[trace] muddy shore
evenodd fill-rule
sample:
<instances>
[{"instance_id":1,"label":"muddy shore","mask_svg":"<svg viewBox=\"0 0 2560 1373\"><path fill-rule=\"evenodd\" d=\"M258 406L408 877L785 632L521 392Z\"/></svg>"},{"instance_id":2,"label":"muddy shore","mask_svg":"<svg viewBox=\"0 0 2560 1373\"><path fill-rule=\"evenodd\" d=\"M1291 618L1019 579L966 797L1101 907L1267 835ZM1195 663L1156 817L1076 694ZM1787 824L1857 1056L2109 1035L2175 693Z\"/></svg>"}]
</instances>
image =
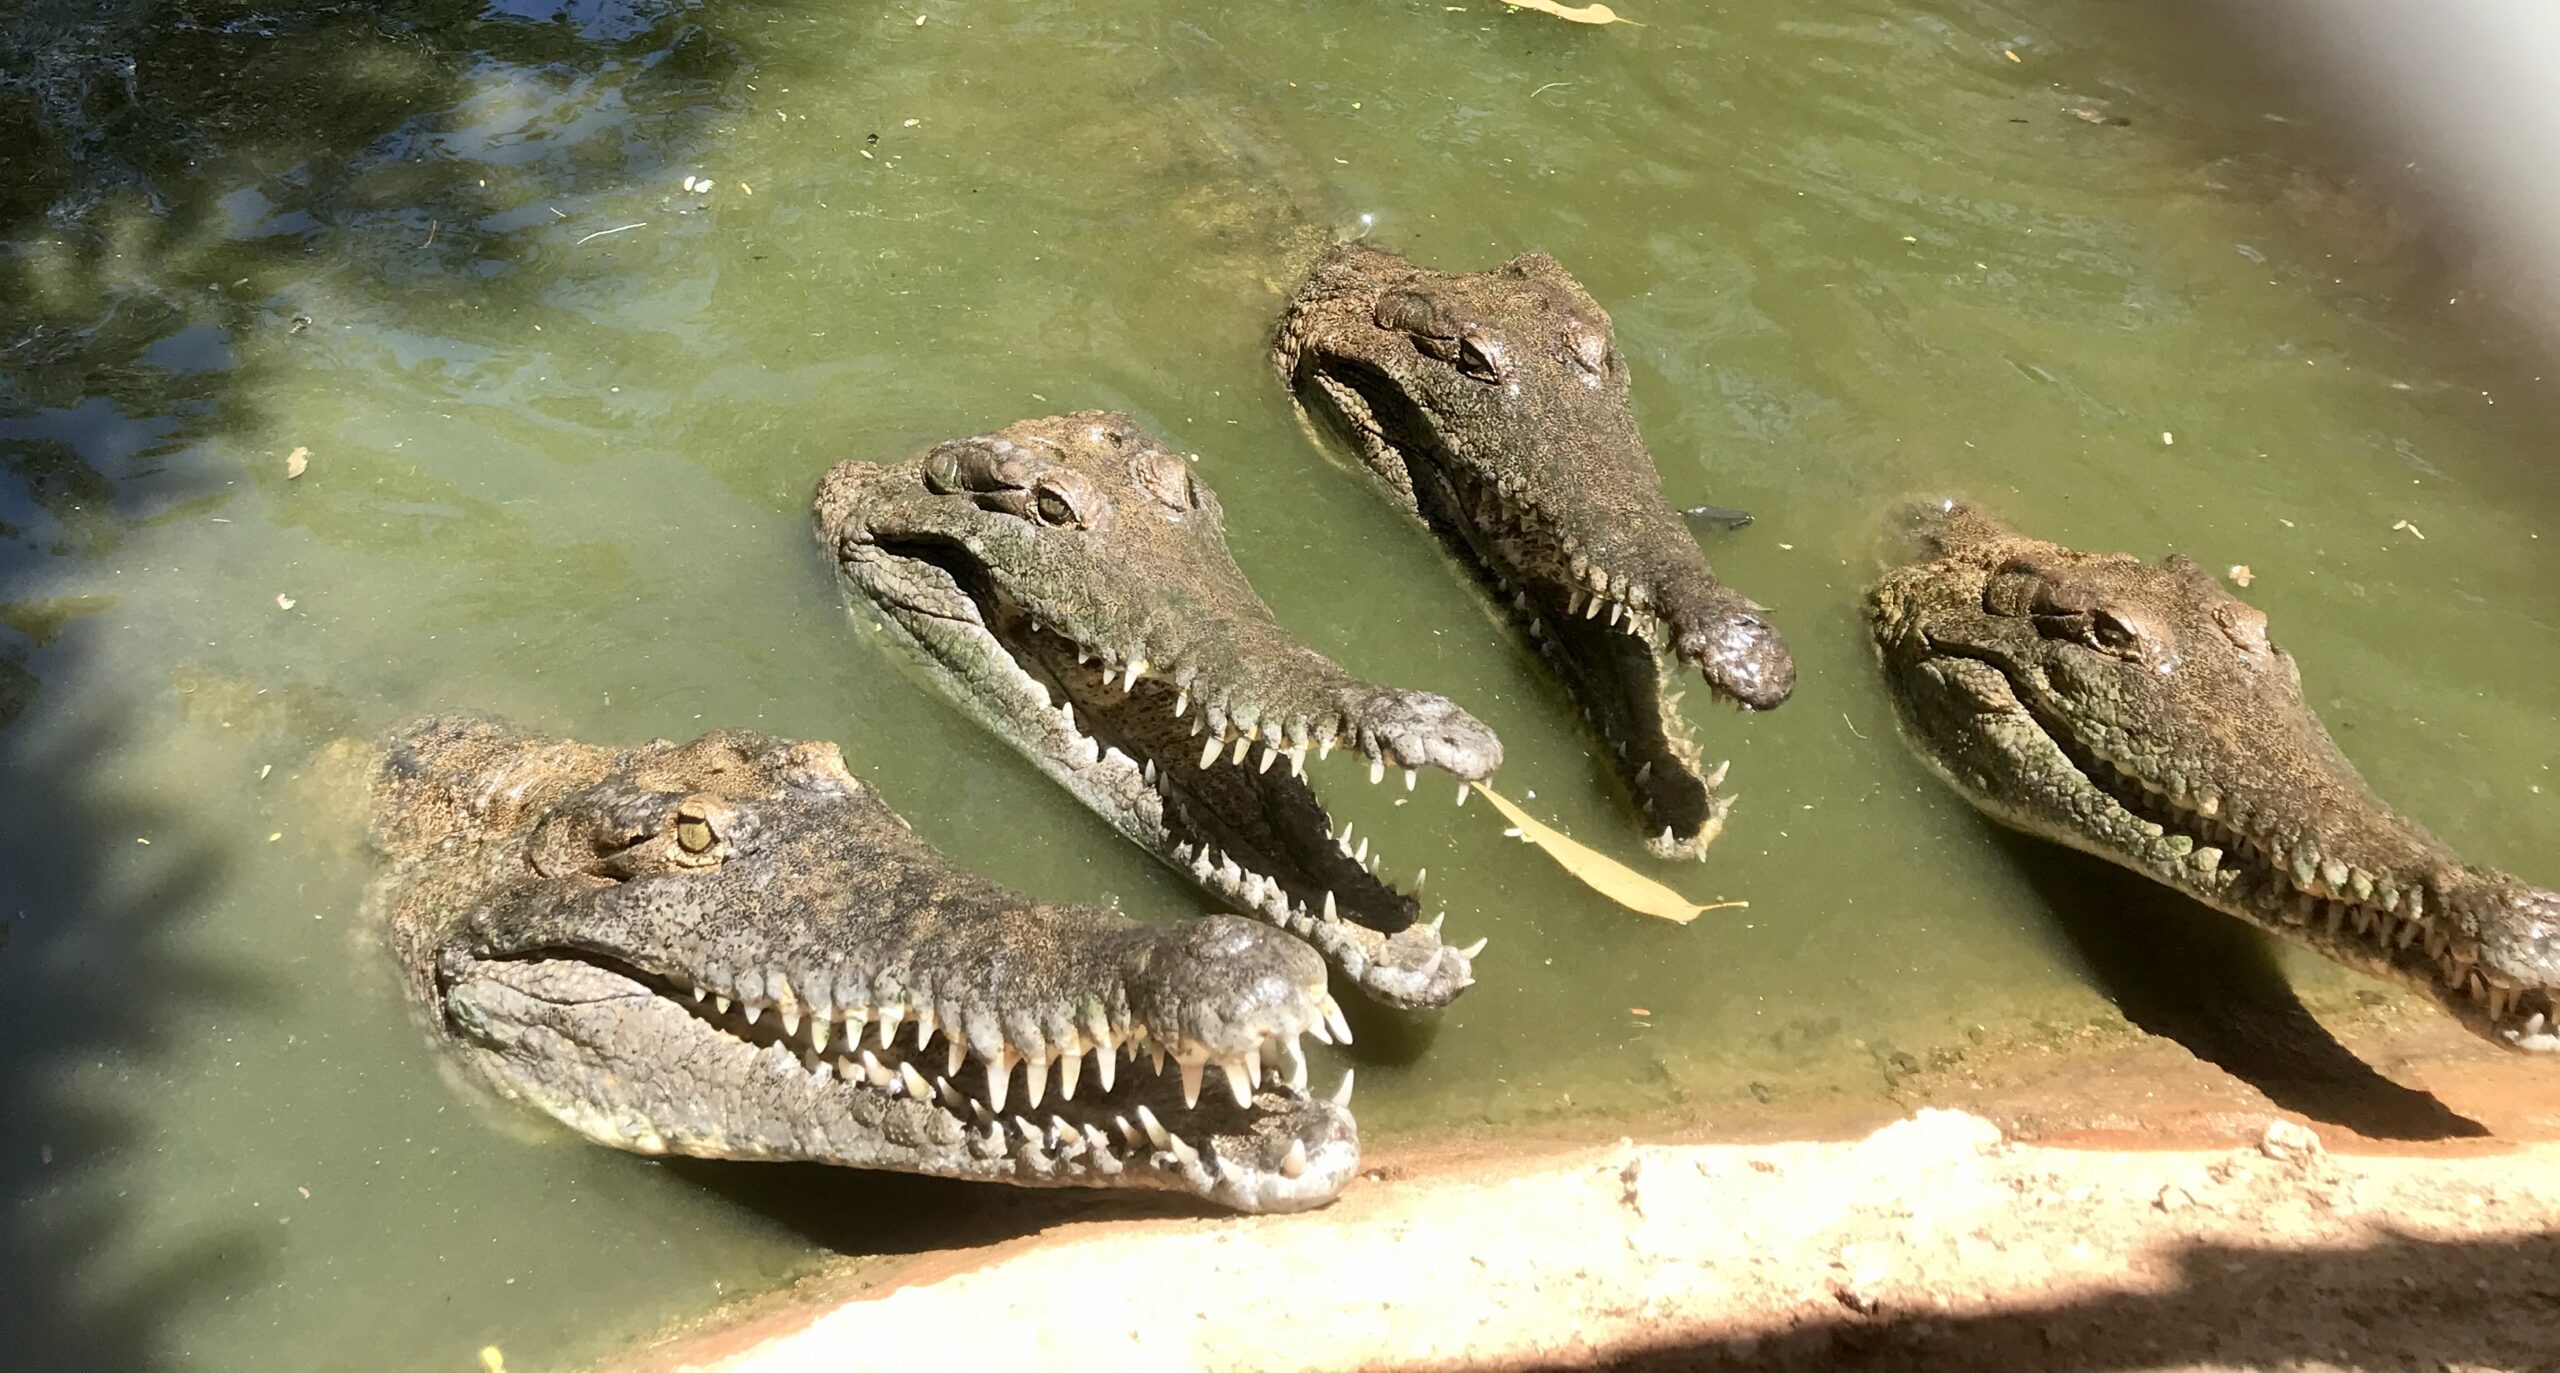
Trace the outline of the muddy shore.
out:
<instances>
[{"instance_id":1,"label":"muddy shore","mask_svg":"<svg viewBox=\"0 0 2560 1373\"><path fill-rule=\"evenodd\" d=\"M2264 1071L2248 1082L2163 1039L1997 1056L1905 1076L1892 1106L1645 1123L1642 1138L1601 1145L1515 1131L1372 1149L1369 1169L1334 1207L1302 1217L1246 1218L1076 1205L1015 1236L900 1260L850 1260L626 1352L604 1373L784 1373L945 1357L965 1338L973 1363L1033 1368L1065 1355L1127 1369L1389 1369L1587 1367L2560 1370L2560 1085L2541 1063L2488 1050L2434 1020L2384 1012L2340 1025L2336 1044L2376 1070L2368 1081Z\"/></svg>"}]
</instances>

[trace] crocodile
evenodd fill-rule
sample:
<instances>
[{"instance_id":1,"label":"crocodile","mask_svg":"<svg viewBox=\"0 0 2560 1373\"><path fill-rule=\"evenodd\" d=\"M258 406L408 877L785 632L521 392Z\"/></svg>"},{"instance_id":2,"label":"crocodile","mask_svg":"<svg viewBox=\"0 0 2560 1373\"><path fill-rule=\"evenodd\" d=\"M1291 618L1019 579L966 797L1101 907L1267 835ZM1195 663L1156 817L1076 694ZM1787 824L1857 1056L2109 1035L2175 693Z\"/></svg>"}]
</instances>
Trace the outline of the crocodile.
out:
<instances>
[{"instance_id":1,"label":"crocodile","mask_svg":"<svg viewBox=\"0 0 2560 1373\"><path fill-rule=\"evenodd\" d=\"M1731 810L1724 763L1709 769L1682 708L1681 664L1697 670L1717 700L1751 711L1778 707L1794 689L1794 663L1763 608L1718 582L1691 533L1671 508L1630 409L1628 372L1607 313L1554 258L1532 252L1485 272L1450 276L1355 242L1326 253L1288 304L1272 357L1303 419L1322 418L1348 437L1393 502L1435 531L1510 607L1609 747L1659 857L1703 859Z\"/></svg>"},{"instance_id":2,"label":"crocodile","mask_svg":"<svg viewBox=\"0 0 2560 1373\"><path fill-rule=\"evenodd\" d=\"M1399 769L1409 790L1425 766L1459 778L1459 799L1501 763L1499 739L1444 696L1377 685L1350 674L1282 628L1228 553L1222 506L1192 465L1125 414L1082 410L940 444L902 465L841 462L826 474L815 497L815 528L852 606L868 610L942 691L1130 839L1190 877L1221 902L1299 934L1371 998L1399 1008L1443 1006L1469 985L1483 943L1448 945L1413 893L1382 875L1368 837L1335 826L1308 779L1308 762L1341 747L1365 756L1372 785Z\"/></svg>"},{"instance_id":3,"label":"crocodile","mask_svg":"<svg viewBox=\"0 0 2560 1373\"><path fill-rule=\"evenodd\" d=\"M386 862L370 897L430 1034L482 1080L599 1143L642 1154L815 1162L1017 1184L1167 1189L1247 1212L1321 1206L1357 1171L1359 1148L1347 1076L1331 1096L1310 1096L1302 1035L1337 1043L1350 1033L1320 960L1302 941L1235 915L1146 926L1110 910L1040 903L948 864L846 766L835 745L732 730L618 750L541 737L483 718L443 716L413 724L378 747L370 767L371 839Z\"/></svg>"},{"instance_id":4,"label":"crocodile","mask_svg":"<svg viewBox=\"0 0 2560 1373\"><path fill-rule=\"evenodd\" d=\"M1926 763L1993 820L2119 864L2342 964L2414 988L2474 1032L2513 1049L2560 1052L2560 894L2460 858L2418 824L2395 813L2364 782L2305 701L2297 662L2270 639L2267 618L2182 555L2148 565L2132 556L2087 554L2021 535L1978 507L1946 500L1915 508L1905 519L1920 560L1888 571L1869 592L1867 611L1904 733Z\"/></svg>"}]
</instances>

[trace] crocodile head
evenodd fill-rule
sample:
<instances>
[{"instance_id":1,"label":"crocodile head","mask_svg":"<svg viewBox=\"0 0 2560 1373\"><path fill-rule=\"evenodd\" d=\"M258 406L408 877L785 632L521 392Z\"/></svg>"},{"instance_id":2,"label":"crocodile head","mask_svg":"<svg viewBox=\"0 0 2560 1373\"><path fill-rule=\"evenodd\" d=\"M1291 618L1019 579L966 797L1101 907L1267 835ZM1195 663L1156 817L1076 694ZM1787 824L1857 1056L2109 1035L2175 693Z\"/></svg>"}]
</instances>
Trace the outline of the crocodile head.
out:
<instances>
[{"instance_id":1,"label":"crocodile head","mask_svg":"<svg viewBox=\"0 0 2560 1373\"><path fill-rule=\"evenodd\" d=\"M1449 276L1357 244L1333 250L1298 291L1280 328L1273 357L1303 410L1324 416L1347 435L1394 500L1433 527L1508 601L1610 745L1664 857L1704 856L1730 807L1679 709L1681 664L1698 670L1716 698L1754 711L1779 706L1793 690L1794 664L1762 608L1717 581L1687 528L1670 508L1629 406L1628 373L1607 314L1551 257L1531 253L1488 272Z\"/></svg>"},{"instance_id":2,"label":"crocodile head","mask_svg":"<svg viewBox=\"0 0 2560 1373\"><path fill-rule=\"evenodd\" d=\"M618 752L532 737L483 720L438 717L411 727L385 744L373 774L373 838L388 862L374 897L430 1032L486 1081L600 1143L641 1153L816 1162L1039 1186L1125 1186L1183 1191L1238 1210L1285 1211L1323 1204L1348 1181L1360 1153L1345 1086L1331 1100L1307 1095L1300 1036L1339 1037L1323 963L1299 940L1231 915L1148 928L1110 911L1040 904L948 865L845 768L835 746L732 731Z\"/></svg>"},{"instance_id":3,"label":"crocodile head","mask_svg":"<svg viewBox=\"0 0 2560 1373\"><path fill-rule=\"evenodd\" d=\"M1300 933L1372 996L1399 1007L1443 1005L1471 982L1472 949L1443 945L1434 922L1417 921L1418 901L1378 873L1367 842L1334 825L1307 779L1307 765L1341 747L1365 757L1372 785L1399 768L1408 789L1425 766L1479 781L1500 764L1499 740L1445 697L1379 686L1351 675L1280 627L1227 552L1220 503L1189 465L1123 414L1083 412L1018 423L996 433L944 443L903 466L839 463L819 486L815 526L851 599L909 647L935 683L1114 826L1233 906Z\"/></svg>"},{"instance_id":4,"label":"crocodile head","mask_svg":"<svg viewBox=\"0 0 2560 1373\"><path fill-rule=\"evenodd\" d=\"M2360 778L2305 701L2295 660L2270 640L2266 619L2183 556L2148 565L2128 555L2089 555L2020 535L1973 507L1942 502L1909 516L1925 560L1888 573L1870 593L1871 621L1905 730L1923 758L1985 812L2010 826L2102 856L2349 965L2416 987L2478 1034L2519 1049L2560 1051L2553 1020L2560 983L2560 895L2458 858L2421 827L2391 811Z\"/></svg>"}]
</instances>

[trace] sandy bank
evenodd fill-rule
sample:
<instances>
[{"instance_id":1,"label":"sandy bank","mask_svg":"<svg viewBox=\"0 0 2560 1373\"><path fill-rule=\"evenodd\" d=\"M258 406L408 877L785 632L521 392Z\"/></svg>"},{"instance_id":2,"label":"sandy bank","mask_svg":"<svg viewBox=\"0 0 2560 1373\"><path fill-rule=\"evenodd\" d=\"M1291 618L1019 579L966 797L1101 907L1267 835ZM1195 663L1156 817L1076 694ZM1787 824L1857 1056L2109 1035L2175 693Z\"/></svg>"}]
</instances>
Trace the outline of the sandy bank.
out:
<instances>
[{"instance_id":1,"label":"sandy bank","mask_svg":"<svg viewBox=\"0 0 2560 1373\"><path fill-rule=\"evenodd\" d=\"M742 1325L658 1347L618 1368L773 1373L940 1364L966 1349L968 1367L1142 1370L1587 1366L1608 1361L1671 1368L2560 1369L2560 1144L2429 1156L2332 1153L2303 1125L2271 1119L2253 1144L2216 1150L2104 1150L2019 1144L1980 1116L1930 1109L1852 1142L1608 1147L1367 1184L1309 1216L1082 1222L968 1255L946 1255L850 1300L821 1281Z\"/></svg>"}]
</instances>

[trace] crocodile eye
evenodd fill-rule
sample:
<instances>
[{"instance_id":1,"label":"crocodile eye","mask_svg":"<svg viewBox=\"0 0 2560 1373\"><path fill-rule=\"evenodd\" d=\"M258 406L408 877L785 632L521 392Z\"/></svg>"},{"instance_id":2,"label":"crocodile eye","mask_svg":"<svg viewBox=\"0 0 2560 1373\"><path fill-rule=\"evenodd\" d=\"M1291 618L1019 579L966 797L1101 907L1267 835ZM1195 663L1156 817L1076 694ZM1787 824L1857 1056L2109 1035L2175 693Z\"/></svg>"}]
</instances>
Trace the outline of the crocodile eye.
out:
<instances>
[{"instance_id":1,"label":"crocodile eye","mask_svg":"<svg viewBox=\"0 0 2560 1373\"><path fill-rule=\"evenodd\" d=\"M711 848L716 837L706 819L699 815L687 813L679 815L676 827L676 835L679 843L686 852L698 854Z\"/></svg>"},{"instance_id":2,"label":"crocodile eye","mask_svg":"<svg viewBox=\"0 0 2560 1373\"><path fill-rule=\"evenodd\" d=\"M1454 365L1459 372L1473 380L1490 384L1500 384L1505 378L1503 348L1499 341L1485 339L1473 333L1460 338Z\"/></svg>"},{"instance_id":3,"label":"crocodile eye","mask_svg":"<svg viewBox=\"0 0 2560 1373\"><path fill-rule=\"evenodd\" d=\"M1075 523L1075 515L1072 505L1065 496L1053 489L1044 488L1037 493L1036 508L1043 521L1054 526L1069 526Z\"/></svg>"}]
</instances>

